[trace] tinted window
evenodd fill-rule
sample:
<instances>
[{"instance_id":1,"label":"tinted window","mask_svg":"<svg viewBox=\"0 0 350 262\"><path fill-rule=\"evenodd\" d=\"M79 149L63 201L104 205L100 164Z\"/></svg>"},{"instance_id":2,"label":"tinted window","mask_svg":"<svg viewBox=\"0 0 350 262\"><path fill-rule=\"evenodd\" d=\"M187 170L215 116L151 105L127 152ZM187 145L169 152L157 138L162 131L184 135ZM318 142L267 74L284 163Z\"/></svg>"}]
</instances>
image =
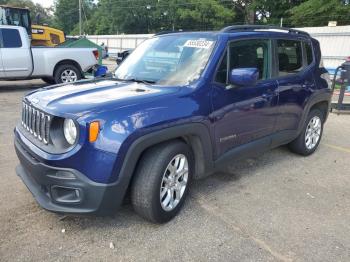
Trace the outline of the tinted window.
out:
<instances>
[{"instance_id":1,"label":"tinted window","mask_svg":"<svg viewBox=\"0 0 350 262\"><path fill-rule=\"evenodd\" d=\"M270 40L245 40L243 41L233 42L229 48L229 58L230 70L240 68L257 68L259 71L259 78L260 80L269 78L269 60ZM222 60L217 72L215 79L216 82L226 83L227 75L227 55L226 53L223 60Z\"/></svg>"},{"instance_id":2,"label":"tinted window","mask_svg":"<svg viewBox=\"0 0 350 262\"><path fill-rule=\"evenodd\" d=\"M303 68L302 50L302 46L300 41L286 40L278 40L277 43L278 48L279 70L279 76L283 76L300 72Z\"/></svg>"},{"instance_id":3,"label":"tinted window","mask_svg":"<svg viewBox=\"0 0 350 262\"><path fill-rule=\"evenodd\" d=\"M15 48L23 46L21 40L18 30L14 29L2 29L3 47L6 48Z\"/></svg>"},{"instance_id":4,"label":"tinted window","mask_svg":"<svg viewBox=\"0 0 350 262\"><path fill-rule=\"evenodd\" d=\"M308 65L312 64L313 60L313 54L312 47L310 43L304 43L305 45L306 56L307 62Z\"/></svg>"}]
</instances>

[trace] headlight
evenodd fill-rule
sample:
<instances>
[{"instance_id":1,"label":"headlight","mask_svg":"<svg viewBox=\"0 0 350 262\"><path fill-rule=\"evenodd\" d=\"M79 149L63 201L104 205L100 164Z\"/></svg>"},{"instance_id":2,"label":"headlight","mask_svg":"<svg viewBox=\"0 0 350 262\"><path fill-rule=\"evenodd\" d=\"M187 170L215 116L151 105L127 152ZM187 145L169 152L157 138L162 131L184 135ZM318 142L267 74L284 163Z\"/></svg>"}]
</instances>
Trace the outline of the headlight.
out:
<instances>
[{"instance_id":1,"label":"headlight","mask_svg":"<svg viewBox=\"0 0 350 262\"><path fill-rule=\"evenodd\" d=\"M77 128L73 120L71 119L66 119L64 120L63 129L65 138L67 142L71 145L72 145L75 143L77 136Z\"/></svg>"}]
</instances>

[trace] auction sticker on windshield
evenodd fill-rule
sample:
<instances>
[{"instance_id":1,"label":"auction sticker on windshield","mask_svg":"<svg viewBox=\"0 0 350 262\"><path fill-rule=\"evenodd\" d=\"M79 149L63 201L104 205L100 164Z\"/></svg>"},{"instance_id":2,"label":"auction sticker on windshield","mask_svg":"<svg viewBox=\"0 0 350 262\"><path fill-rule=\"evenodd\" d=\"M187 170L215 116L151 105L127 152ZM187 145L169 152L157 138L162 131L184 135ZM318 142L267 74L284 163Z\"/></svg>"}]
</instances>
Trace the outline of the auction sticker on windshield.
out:
<instances>
[{"instance_id":1,"label":"auction sticker on windshield","mask_svg":"<svg viewBox=\"0 0 350 262\"><path fill-rule=\"evenodd\" d=\"M205 49L209 49L212 45L214 42L215 41L201 40L187 40L185 44L184 43L184 47L201 48Z\"/></svg>"}]
</instances>

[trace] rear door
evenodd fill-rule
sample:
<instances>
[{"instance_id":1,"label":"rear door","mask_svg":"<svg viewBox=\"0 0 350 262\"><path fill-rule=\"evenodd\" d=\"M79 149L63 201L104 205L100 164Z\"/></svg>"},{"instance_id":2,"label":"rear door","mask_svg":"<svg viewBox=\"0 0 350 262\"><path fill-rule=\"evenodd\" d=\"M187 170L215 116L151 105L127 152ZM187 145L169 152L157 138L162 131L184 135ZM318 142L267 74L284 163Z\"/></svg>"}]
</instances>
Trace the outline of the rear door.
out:
<instances>
[{"instance_id":1,"label":"rear door","mask_svg":"<svg viewBox=\"0 0 350 262\"><path fill-rule=\"evenodd\" d=\"M276 41L278 66L277 69L277 73L279 89L279 101L278 105L279 109L279 116L276 125L276 131L293 131L297 130L301 119L305 104L315 88L315 84L312 69L313 69L312 65L314 62L312 50L309 42L306 40L277 39Z\"/></svg>"},{"instance_id":2,"label":"rear door","mask_svg":"<svg viewBox=\"0 0 350 262\"><path fill-rule=\"evenodd\" d=\"M18 29L14 28L1 28L1 33L2 39L0 48L1 52L2 61L4 76L10 78L23 78L27 77L31 75L33 66L32 63L32 58L29 40L27 37L24 37L23 42ZM24 35L27 36L26 32L23 28Z\"/></svg>"}]
</instances>

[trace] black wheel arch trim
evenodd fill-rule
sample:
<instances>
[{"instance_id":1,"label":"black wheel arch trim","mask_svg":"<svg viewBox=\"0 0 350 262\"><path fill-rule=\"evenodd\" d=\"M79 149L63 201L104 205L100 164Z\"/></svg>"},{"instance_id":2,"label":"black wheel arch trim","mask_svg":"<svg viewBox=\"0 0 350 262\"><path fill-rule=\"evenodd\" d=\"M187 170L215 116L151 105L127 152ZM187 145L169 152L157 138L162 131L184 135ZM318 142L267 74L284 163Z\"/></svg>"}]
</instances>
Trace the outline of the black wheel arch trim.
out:
<instances>
[{"instance_id":1,"label":"black wheel arch trim","mask_svg":"<svg viewBox=\"0 0 350 262\"><path fill-rule=\"evenodd\" d=\"M204 177L208 175L212 172L214 166L212 144L209 131L205 124L199 123L190 123L166 128L161 130L155 131L146 135L141 136L134 141L129 148L123 160L120 159L123 163L119 171L119 175L117 181L120 190L124 190L121 195L125 196L125 194L128 188L138 162L143 152L149 148L160 143L176 139L184 139L191 147L193 151L195 159L195 173L194 178L196 179Z\"/></svg>"},{"instance_id":2,"label":"black wheel arch trim","mask_svg":"<svg viewBox=\"0 0 350 262\"><path fill-rule=\"evenodd\" d=\"M317 104L322 102L327 103L327 111L325 117L324 122L326 121L328 116L331 103L331 98L332 94L330 90L325 90L321 92L319 91L317 91L311 96L304 109L303 112L301 119L299 123L298 130L298 134L302 131L304 124L309 113L312 107Z\"/></svg>"},{"instance_id":3,"label":"black wheel arch trim","mask_svg":"<svg viewBox=\"0 0 350 262\"><path fill-rule=\"evenodd\" d=\"M56 63L54 67L52 75L54 76L56 72L56 70L60 67L58 66L65 65L72 65L76 67L79 71L79 73L80 73L82 77L83 75L83 71L79 63L76 61L72 59L66 59L62 60Z\"/></svg>"}]
</instances>

